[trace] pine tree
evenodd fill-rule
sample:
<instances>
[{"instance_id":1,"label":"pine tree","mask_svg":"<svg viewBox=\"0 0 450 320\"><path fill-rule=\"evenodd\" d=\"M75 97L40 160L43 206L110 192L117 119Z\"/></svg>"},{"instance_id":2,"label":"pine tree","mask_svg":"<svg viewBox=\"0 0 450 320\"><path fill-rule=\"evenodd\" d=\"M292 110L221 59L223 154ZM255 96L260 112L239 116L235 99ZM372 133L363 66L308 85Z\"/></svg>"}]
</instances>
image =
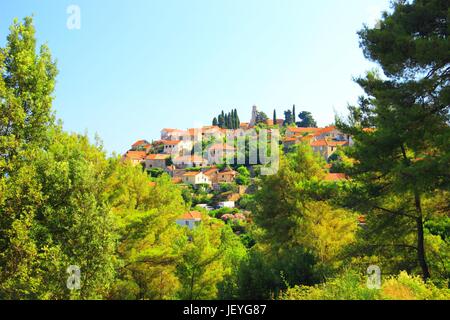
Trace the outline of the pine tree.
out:
<instances>
[{"instance_id":1,"label":"pine tree","mask_svg":"<svg viewBox=\"0 0 450 320\"><path fill-rule=\"evenodd\" d=\"M351 170L352 178L361 189L351 194L353 206L368 214L367 234L371 254L376 253L399 268L409 265L412 270L416 265L425 280L437 274L429 271L435 263L431 264L429 251L433 245L424 225L427 220L441 221L442 217L433 205L437 195L448 192L450 184L449 168L450 164L450 96L449 91L450 75L448 45L449 20L447 0L417 0L413 1L394 1L392 13L385 13L377 28L366 27L359 33L361 46L367 58L379 64L383 72L383 77L376 72L370 72L364 77L356 79L367 95L360 98L359 106L349 107L350 117L346 123L338 123L342 130L355 138L355 148L351 152L355 165Z\"/></svg>"},{"instance_id":2,"label":"pine tree","mask_svg":"<svg viewBox=\"0 0 450 320\"><path fill-rule=\"evenodd\" d=\"M295 124L296 120L296 111L295 104L293 105L292 116L292 123Z\"/></svg>"},{"instance_id":3,"label":"pine tree","mask_svg":"<svg viewBox=\"0 0 450 320\"><path fill-rule=\"evenodd\" d=\"M288 110L284 112L285 118L284 125L288 126L292 124L292 111L290 110Z\"/></svg>"},{"instance_id":4,"label":"pine tree","mask_svg":"<svg viewBox=\"0 0 450 320\"><path fill-rule=\"evenodd\" d=\"M224 118L223 111L220 115L219 113L218 120L218 125L220 128L224 128L225 124L225 120Z\"/></svg>"},{"instance_id":5,"label":"pine tree","mask_svg":"<svg viewBox=\"0 0 450 320\"><path fill-rule=\"evenodd\" d=\"M219 125L218 124L218 121L216 117L215 116L212 122L212 125L215 126Z\"/></svg>"},{"instance_id":6,"label":"pine tree","mask_svg":"<svg viewBox=\"0 0 450 320\"><path fill-rule=\"evenodd\" d=\"M276 111L274 108L273 115L273 125L277 125L277 120Z\"/></svg>"},{"instance_id":7,"label":"pine tree","mask_svg":"<svg viewBox=\"0 0 450 320\"><path fill-rule=\"evenodd\" d=\"M236 117L236 129L239 129L240 127L240 121L237 111L237 109L235 109Z\"/></svg>"}]
</instances>

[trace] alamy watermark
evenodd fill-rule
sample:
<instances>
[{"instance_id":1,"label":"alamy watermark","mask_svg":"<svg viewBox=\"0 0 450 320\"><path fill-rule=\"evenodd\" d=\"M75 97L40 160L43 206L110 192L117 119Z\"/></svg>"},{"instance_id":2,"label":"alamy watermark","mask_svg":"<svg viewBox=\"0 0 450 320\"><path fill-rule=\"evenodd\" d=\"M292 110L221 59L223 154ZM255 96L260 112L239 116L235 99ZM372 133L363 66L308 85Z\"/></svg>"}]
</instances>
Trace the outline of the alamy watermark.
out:
<instances>
[{"instance_id":1,"label":"alamy watermark","mask_svg":"<svg viewBox=\"0 0 450 320\"><path fill-rule=\"evenodd\" d=\"M69 16L67 18L66 25L69 30L77 30L81 29L81 10L79 6L77 5L72 4L67 7L66 12Z\"/></svg>"},{"instance_id":2,"label":"alamy watermark","mask_svg":"<svg viewBox=\"0 0 450 320\"><path fill-rule=\"evenodd\" d=\"M367 288L372 289L381 289L381 270L379 266L375 265L370 265L367 270Z\"/></svg>"},{"instance_id":3,"label":"alamy watermark","mask_svg":"<svg viewBox=\"0 0 450 320\"><path fill-rule=\"evenodd\" d=\"M66 285L69 290L79 290L81 286L81 270L79 266L74 265L70 265L67 269L66 271L69 275L68 279L67 277Z\"/></svg>"}]
</instances>

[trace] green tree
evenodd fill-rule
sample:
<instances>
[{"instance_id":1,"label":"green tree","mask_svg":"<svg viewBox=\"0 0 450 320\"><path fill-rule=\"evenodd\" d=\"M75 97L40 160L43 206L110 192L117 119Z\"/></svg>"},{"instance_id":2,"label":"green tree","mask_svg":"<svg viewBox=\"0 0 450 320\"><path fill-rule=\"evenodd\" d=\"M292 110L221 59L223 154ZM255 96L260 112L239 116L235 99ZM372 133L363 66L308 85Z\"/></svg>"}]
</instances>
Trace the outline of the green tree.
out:
<instances>
[{"instance_id":1,"label":"green tree","mask_svg":"<svg viewBox=\"0 0 450 320\"><path fill-rule=\"evenodd\" d=\"M32 18L25 18L23 23L14 21L7 39L6 47L0 50L0 65L2 72L0 80L0 190L0 296L4 299L45 299L100 298L106 294L114 274L113 264L114 238L109 207L103 200L104 187L103 178L106 173L107 164L101 146L92 146L85 136L67 135L55 124L52 109L53 93L57 71L48 48L43 45L37 54L35 31ZM81 267L81 288L72 292L65 286L68 275L65 271L70 264Z\"/></svg>"},{"instance_id":2,"label":"green tree","mask_svg":"<svg viewBox=\"0 0 450 320\"><path fill-rule=\"evenodd\" d=\"M293 122L292 111L290 110L288 110L284 112L285 118L284 125L287 126L291 125Z\"/></svg>"},{"instance_id":3,"label":"green tree","mask_svg":"<svg viewBox=\"0 0 450 320\"><path fill-rule=\"evenodd\" d=\"M302 111L298 116L300 120L297 124L298 127L303 127L307 128L312 127L312 128L317 127L317 124L313 117L311 113L307 111Z\"/></svg>"},{"instance_id":4,"label":"green tree","mask_svg":"<svg viewBox=\"0 0 450 320\"><path fill-rule=\"evenodd\" d=\"M346 248L355 242L357 222L356 216L351 212L338 207L334 204L321 196L321 181L325 174L323 160L315 154L307 144L301 144L295 148L293 153L281 157L279 171L274 175L262 177L258 190L254 196L254 206L253 211L256 224L264 231L261 241L269 244L275 250L282 250L283 247L302 248L312 255L318 264L318 274L325 276L342 265L341 255Z\"/></svg>"},{"instance_id":5,"label":"green tree","mask_svg":"<svg viewBox=\"0 0 450 320\"><path fill-rule=\"evenodd\" d=\"M261 123L262 124L266 124L266 123L268 119L267 115L263 112L262 111L258 111L256 115L256 125Z\"/></svg>"},{"instance_id":6,"label":"green tree","mask_svg":"<svg viewBox=\"0 0 450 320\"><path fill-rule=\"evenodd\" d=\"M177 274L180 281L181 285L178 295L180 299L194 300L215 299L219 296L219 288L224 296L231 297L235 294L237 269L239 262L245 255L245 249L237 236L233 234L229 226L224 226L222 222L217 220L209 223L205 221L198 227L193 230L189 230L185 228L186 236L181 240L177 242L178 249L181 259L177 266Z\"/></svg>"},{"instance_id":7,"label":"green tree","mask_svg":"<svg viewBox=\"0 0 450 320\"><path fill-rule=\"evenodd\" d=\"M118 273L110 294L110 298L117 299L174 299L179 286L179 281L175 273L176 265L179 259L173 244L184 235L175 222L177 217L185 211L185 207L181 192L178 188L171 183L171 179L166 174L156 179L154 185L150 184L147 175L131 165L113 162L114 170L108 180L108 199L113 207L119 235L117 273Z\"/></svg>"},{"instance_id":8,"label":"green tree","mask_svg":"<svg viewBox=\"0 0 450 320\"><path fill-rule=\"evenodd\" d=\"M436 212L424 204L435 195L447 190L450 185L449 167L450 133L449 121L450 89L449 85L450 73L448 49L448 1L438 0L427 1L417 0L411 1L394 1L392 14L384 12L378 28L365 28L358 33L365 56L380 66L386 78L379 77L377 72L369 72L365 77L356 79L367 95L359 100L360 105L349 109L351 113L345 124L342 120L339 125L342 130L354 136L356 144L350 155L356 160L351 174L358 186L352 194L354 207L368 213L371 231L375 232L376 227L389 226L376 236L371 237L372 245L378 248L380 254L389 254L392 260L394 255L384 248L391 247L406 260L415 255L411 269L415 271L415 266L419 267L424 279L428 279L431 275L427 253L427 246L424 224L427 220L436 218Z\"/></svg>"},{"instance_id":9,"label":"green tree","mask_svg":"<svg viewBox=\"0 0 450 320\"><path fill-rule=\"evenodd\" d=\"M292 123L296 123L296 110L295 105L294 103L292 110Z\"/></svg>"},{"instance_id":10,"label":"green tree","mask_svg":"<svg viewBox=\"0 0 450 320\"><path fill-rule=\"evenodd\" d=\"M223 112L222 110L222 115L221 113L218 117L218 126L221 128L223 128L225 123L224 114L223 116Z\"/></svg>"}]
</instances>

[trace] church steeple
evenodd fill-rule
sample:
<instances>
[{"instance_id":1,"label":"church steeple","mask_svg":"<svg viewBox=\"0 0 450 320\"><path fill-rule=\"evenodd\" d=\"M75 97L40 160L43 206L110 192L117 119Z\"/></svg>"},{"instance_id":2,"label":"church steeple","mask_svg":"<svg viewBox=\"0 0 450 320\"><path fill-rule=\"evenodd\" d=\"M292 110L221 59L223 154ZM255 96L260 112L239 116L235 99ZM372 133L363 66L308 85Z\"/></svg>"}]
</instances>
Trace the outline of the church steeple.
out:
<instances>
[{"instance_id":1,"label":"church steeple","mask_svg":"<svg viewBox=\"0 0 450 320\"><path fill-rule=\"evenodd\" d=\"M255 126L256 124L257 111L257 107L255 104L252 109L252 114L251 119L249 125L251 127Z\"/></svg>"}]
</instances>

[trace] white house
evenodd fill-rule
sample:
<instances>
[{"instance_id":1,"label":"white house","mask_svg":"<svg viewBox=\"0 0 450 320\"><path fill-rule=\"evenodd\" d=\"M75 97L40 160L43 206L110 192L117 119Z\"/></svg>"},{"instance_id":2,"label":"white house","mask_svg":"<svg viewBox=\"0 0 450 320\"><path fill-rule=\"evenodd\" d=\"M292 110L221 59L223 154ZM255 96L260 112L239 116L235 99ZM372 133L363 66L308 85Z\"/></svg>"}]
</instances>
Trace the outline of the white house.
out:
<instances>
[{"instance_id":1,"label":"white house","mask_svg":"<svg viewBox=\"0 0 450 320\"><path fill-rule=\"evenodd\" d=\"M189 155L185 156L180 156L173 158L173 163L178 169L182 169L190 167L205 167L208 165L208 161L200 156L196 155Z\"/></svg>"},{"instance_id":2,"label":"white house","mask_svg":"<svg viewBox=\"0 0 450 320\"><path fill-rule=\"evenodd\" d=\"M235 202L233 201L226 201L222 202L219 202L218 205L219 208L234 208L235 206Z\"/></svg>"},{"instance_id":3,"label":"white house","mask_svg":"<svg viewBox=\"0 0 450 320\"><path fill-rule=\"evenodd\" d=\"M193 229L200 224L202 220L202 216L200 212L194 211L190 211L177 218L176 222L178 225L187 227L192 230Z\"/></svg>"},{"instance_id":4,"label":"white house","mask_svg":"<svg viewBox=\"0 0 450 320\"><path fill-rule=\"evenodd\" d=\"M186 172L186 173L182 175L182 179L183 183L193 185L197 185L204 184L211 185L212 183L209 177L207 176L202 172L198 171L199 172Z\"/></svg>"},{"instance_id":5,"label":"white house","mask_svg":"<svg viewBox=\"0 0 450 320\"><path fill-rule=\"evenodd\" d=\"M177 131L177 129L165 128L162 130L161 131L161 140L171 140L170 137L171 133L175 131Z\"/></svg>"},{"instance_id":6,"label":"white house","mask_svg":"<svg viewBox=\"0 0 450 320\"><path fill-rule=\"evenodd\" d=\"M236 149L234 147L227 144L218 143L213 145L208 148L208 159L210 163L219 163L219 164L223 163L223 158L226 157L228 161L230 161L234 158Z\"/></svg>"}]
</instances>

